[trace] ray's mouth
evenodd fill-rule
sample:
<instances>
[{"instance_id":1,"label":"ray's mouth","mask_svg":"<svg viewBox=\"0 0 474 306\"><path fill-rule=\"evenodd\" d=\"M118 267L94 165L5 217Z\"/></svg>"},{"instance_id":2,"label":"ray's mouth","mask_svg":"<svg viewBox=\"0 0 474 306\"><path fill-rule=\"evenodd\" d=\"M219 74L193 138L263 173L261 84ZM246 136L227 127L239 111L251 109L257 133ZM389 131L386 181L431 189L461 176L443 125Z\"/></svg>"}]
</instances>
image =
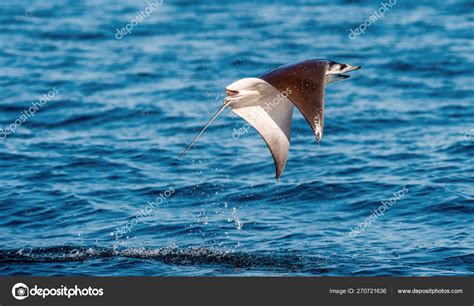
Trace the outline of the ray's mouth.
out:
<instances>
[{"instance_id":1,"label":"ray's mouth","mask_svg":"<svg viewBox=\"0 0 474 306\"><path fill-rule=\"evenodd\" d=\"M229 96L229 97L237 95L239 92L237 91L226 89L227 96Z\"/></svg>"}]
</instances>

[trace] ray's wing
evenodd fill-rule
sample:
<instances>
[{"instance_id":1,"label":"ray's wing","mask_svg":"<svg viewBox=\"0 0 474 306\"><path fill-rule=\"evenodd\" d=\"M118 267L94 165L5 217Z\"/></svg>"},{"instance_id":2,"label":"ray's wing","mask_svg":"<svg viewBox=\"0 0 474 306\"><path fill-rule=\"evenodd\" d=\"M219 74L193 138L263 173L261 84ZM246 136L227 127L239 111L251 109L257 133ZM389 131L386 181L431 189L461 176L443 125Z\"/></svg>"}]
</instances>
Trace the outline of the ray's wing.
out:
<instances>
[{"instance_id":1,"label":"ray's wing","mask_svg":"<svg viewBox=\"0 0 474 306\"><path fill-rule=\"evenodd\" d=\"M291 65L282 66L264 74L259 77L281 92L286 91L290 92L288 97L298 108L310 125L318 141L320 141L322 137L324 126L324 90L325 76L327 65L327 61L313 60L307 61Z\"/></svg>"},{"instance_id":2,"label":"ray's wing","mask_svg":"<svg viewBox=\"0 0 474 306\"><path fill-rule=\"evenodd\" d=\"M292 102L281 93L270 85L266 84L265 88L261 92L262 96L260 98L250 101L243 106L237 107L230 106L232 111L244 119L258 131L266 143L272 155L275 164L276 172L276 179L278 180L282 173L288 157L288 153L290 145L290 138L292 118L294 106Z\"/></svg>"}]
</instances>

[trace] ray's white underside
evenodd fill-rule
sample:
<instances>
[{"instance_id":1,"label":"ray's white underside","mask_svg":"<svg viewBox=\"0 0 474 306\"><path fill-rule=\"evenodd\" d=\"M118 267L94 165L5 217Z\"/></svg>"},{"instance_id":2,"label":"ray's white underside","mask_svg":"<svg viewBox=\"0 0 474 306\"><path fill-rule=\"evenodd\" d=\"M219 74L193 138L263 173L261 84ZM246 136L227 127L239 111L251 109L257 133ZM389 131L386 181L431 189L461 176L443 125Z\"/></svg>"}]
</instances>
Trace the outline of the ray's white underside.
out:
<instances>
[{"instance_id":1,"label":"ray's white underside","mask_svg":"<svg viewBox=\"0 0 474 306\"><path fill-rule=\"evenodd\" d=\"M242 97L242 103L238 102L231 103L229 106L233 112L241 117L254 127L266 142L275 162L277 179L280 176L287 161L290 144L290 139L292 119L294 105L286 96L264 81L259 79L258 94L252 94Z\"/></svg>"}]
</instances>

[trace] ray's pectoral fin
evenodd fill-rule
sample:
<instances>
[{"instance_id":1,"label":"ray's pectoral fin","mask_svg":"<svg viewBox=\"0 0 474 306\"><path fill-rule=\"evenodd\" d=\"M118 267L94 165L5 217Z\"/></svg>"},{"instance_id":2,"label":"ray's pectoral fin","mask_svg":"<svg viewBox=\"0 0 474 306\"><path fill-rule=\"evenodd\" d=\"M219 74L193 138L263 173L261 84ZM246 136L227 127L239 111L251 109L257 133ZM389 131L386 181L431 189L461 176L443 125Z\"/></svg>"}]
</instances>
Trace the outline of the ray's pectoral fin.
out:
<instances>
[{"instance_id":1,"label":"ray's pectoral fin","mask_svg":"<svg viewBox=\"0 0 474 306\"><path fill-rule=\"evenodd\" d=\"M276 172L276 179L278 180L283 171L287 161L290 144L290 138L292 118L294 106L289 100L274 88L269 85L265 91L265 95L243 106L231 106L232 111L244 119L257 130L266 143L272 155L275 164Z\"/></svg>"},{"instance_id":2,"label":"ray's pectoral fin","mask_svg":"<svg viewBox=\"0 0 474 306\"><path fill-rule=\"evenodd\" d=\"M262 75L260 78L264 80L281 92L285 91L289 91L288 97L303 115L310 125L316 137L317 141L321 141L324 127L324 87L325 81L326 65L317 60L310 60L308 61L292 65L288 65L280 67Z\"/></svg>"}]
</instances>

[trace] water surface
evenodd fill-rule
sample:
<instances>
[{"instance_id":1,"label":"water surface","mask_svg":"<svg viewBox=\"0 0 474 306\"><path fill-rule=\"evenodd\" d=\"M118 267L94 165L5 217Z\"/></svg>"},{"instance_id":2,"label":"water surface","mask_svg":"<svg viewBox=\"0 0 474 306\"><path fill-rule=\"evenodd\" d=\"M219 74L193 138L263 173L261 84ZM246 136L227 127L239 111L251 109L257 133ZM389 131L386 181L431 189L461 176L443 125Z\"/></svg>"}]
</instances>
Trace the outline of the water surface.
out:
<instances>
[{"instance_id":1,"label":"water surface","mask_svg":"<svg viewBox=\"0 0 474 306\"><path fill-rule=\"evenodd\" d=\"M329 275L404 275L408 276L469 275L474 272L474 181L473 32L472 1L398 2L354 40L349 31L360 26L381 4L375 1L217 1L165 1L128 34L117 40L115 34L149 5L144 1L18 1L0 4L0 125L4 130L44 95L56 88L57 94L0 143L0 275L9 275ZM256 76L276 66L311 58L325 58L364 67L345 80L326 87L325 133L319 144L303 117L295 111L289 160L280 181L275 183L273 162L264 142L252 128L238 136L245 122L225 112L183 160L176 158L222 102L223 88L239 78ZM354 238L349 233L404 187L409 190ZM173 190L172 195L156 200L166 190ZM150 202L160 201L146 212Z\"/></svg>"}]
</instances>

